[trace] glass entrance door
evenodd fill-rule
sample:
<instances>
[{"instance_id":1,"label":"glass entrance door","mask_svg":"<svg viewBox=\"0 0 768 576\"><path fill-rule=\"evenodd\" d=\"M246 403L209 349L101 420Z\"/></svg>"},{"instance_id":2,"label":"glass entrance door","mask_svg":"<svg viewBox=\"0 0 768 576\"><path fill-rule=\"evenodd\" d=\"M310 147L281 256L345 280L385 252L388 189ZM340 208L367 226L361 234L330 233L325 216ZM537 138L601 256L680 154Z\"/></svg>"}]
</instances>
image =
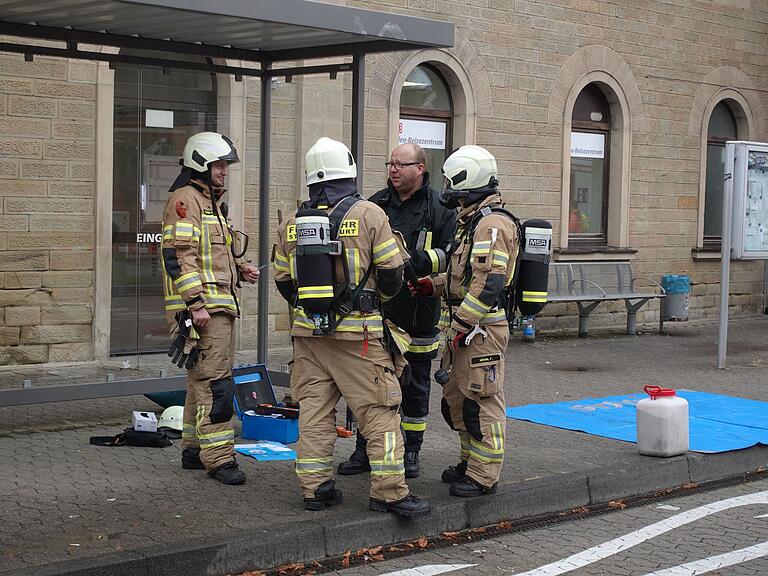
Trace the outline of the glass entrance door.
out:
<instances>
[{"instance_id":1,"label":"glass entrance door","mask_svg":"<svg viewBox=\"0 0 768 576\"><path fill-rule=\"evenodd\" d=\"M120 66L115 71L114 150L112 249L112 281L110 350L112 354L136 354L168 350L168 325L164 316L163 284L160 248L162 215L169 188L180 170L179 163L187 138L200 131L216 131L216 96L215 77L209 73L142 67Z\"/></svg>"}]
</instances>

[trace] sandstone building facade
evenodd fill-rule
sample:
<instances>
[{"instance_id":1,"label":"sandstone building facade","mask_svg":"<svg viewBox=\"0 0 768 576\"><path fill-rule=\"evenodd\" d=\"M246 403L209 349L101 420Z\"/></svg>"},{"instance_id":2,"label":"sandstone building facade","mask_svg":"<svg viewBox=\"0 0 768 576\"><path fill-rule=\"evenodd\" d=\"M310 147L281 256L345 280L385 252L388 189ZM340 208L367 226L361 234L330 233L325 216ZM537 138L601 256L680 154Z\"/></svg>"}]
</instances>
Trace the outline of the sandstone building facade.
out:
<instances>
[{"instance_id":1,"label":"sandstone building facade","mask_svg":"<svg viewBox=\"0 0 768 576\"><path fill-rule=\"evenodd\" d=\"M636 274L658 281L662 273L688 274L692 284L690 317L716 317L719 291L719 246L724 142L731 139L768 142L768 4L763 0L466 0L393 0L385 2L347 0L347 5L453 22L456 26L454 49L373 55L366 58L364 192L368 195L385 184L388 152L403 137L427 142L433 183L440 187L439 164L449 151L465 143L485 146L497 156L505 201L518 216L546 218L554 225L555 261L631 261ZM118 354L159 351L167 347L158 250L159 212L186 138L197 130L216 130L230 135L244 160L231 171L228 198L231 212L251 238L250 255L257 255L260 80L193 72L44 57L0 54L0 365L95 360ZM276 230L277 212L288 213L304 195L302 155L318 136L350 139L351 80L341 75L275 79L272 83L271 230ZM765 272L763 261L733 262L730 304L733 315L764 312ZM281 299L271 290L269 327L274 343L286 341L289 316ZM538 325L545 328L575 328L576 307L550 304ZM240 348L255 347L256 295L246 290ZM592 325L623 325L623 306L602 306L592 314ZM640 321L658 318L658 303L644 307Z\"/></svg>"}]
</instances>

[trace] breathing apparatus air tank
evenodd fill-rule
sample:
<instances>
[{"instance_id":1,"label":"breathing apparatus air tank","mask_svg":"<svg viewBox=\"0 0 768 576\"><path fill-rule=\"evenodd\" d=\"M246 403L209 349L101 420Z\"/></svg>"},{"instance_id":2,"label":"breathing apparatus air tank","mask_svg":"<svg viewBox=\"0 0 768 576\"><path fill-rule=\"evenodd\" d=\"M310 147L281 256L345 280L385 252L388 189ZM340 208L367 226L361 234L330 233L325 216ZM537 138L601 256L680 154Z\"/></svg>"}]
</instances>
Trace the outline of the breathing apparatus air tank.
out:
<instances>
[{"instance_id":1,"label":"breathing apparatus air tank","mask_svg":"<svg viewBox=\"0 0 768 576\"><path fill-rule=\"evenodd\" d=\"M334 286L338 284L335 271L335 257L341 254L341 243L331 239L329 215L321 210L306 208L298 211L296 215L296 269L298 289L298 303L308 315L312 316L319 329L324 323L322 317L326 320L334 298Z\"/></svg>"},{"instance_id":2,"label":"breathing apparatus air tank","mask_svg":"<svg viewBox=\"0 0 768 576\"><path fill-rule=\"evenodd\" d=\"M547 290L552 237L552 226L548 221L537 219L531 219L521 224L522 236L521 242L522 250L516 299L518 309L523 316L533 316L539 312L545 307L547 299Z\"/></svg>"}]
</instances>

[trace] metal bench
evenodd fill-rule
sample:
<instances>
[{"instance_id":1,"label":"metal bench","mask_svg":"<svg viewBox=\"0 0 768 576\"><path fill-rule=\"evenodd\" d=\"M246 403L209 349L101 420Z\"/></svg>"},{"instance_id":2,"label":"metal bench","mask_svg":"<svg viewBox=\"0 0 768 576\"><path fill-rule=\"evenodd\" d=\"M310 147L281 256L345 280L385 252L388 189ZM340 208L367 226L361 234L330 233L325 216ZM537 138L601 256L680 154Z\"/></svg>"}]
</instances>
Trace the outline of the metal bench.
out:
<instances>
[{"instance_id":1,"label":"metal bench","mask_svg":"<svg viewBox=\"0 0 768 576\"><path fill-rule=\"evenodd\" d=\"M627 334L636 334L636 312L648 301L656 298L660 299L666 296L663 287L653 280L634 276L630 264L626 262L590 262L588 263L551 263L549 269L548 302L576 302L579 312L579 337L587 337L587 323L589 315L599 304L605 301L625 300L627 313ZM638 291L636 286L639 281L646 282L659 291ZM659 319L659 332L663 333L663 320L660 312Z\"/></svg>"}]
</instances>

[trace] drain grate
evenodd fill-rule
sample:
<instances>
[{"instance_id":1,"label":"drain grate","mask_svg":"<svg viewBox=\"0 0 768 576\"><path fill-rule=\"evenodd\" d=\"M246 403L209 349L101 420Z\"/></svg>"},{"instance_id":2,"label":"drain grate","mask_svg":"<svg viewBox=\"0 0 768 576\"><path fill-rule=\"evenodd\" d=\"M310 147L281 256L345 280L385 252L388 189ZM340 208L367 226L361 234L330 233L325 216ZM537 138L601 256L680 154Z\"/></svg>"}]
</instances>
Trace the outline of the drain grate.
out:
<instances>
[{"instance_id":1,"label":"drain grate","mask_svg":"<svg viewBox=\"0 0 768 576\"><path fill-rule=\"evenodd\" d=\"M511 521L503 521L493 525L467 529L455 532L443 532L438 536L390 545L365 548L353 552L348 550L344 555L309 562L288 564L268 570L243 572L240 576L314 576L397 558L421 552L497 537L502 535L539 529L559 523L593 517L619 510L647 505L683 496L705 492L760 480L768 479L768 470L760 470L725 479L695 484L688 484L639 496L574 509L567 511Z\"/></svg>"}]
</instances>

